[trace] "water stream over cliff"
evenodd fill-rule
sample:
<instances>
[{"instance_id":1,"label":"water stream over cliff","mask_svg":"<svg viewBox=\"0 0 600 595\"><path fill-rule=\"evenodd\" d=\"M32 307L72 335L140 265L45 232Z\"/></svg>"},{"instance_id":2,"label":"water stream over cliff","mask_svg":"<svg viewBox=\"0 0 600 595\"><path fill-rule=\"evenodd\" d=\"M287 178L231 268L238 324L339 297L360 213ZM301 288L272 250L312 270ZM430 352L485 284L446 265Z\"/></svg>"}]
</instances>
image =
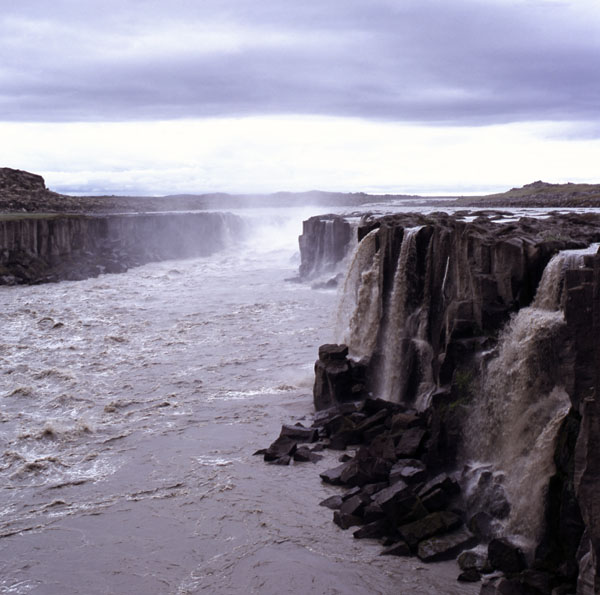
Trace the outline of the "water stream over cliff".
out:
<instances>
[{"instance_id":1,"label":"water stream over cliff","mask_svg":"<svg viewBox=\"0 0 600 595\"><path fill-rule=\"evenodd\" d=\"M593 244L587 249L562 251L553 257L545 268L532 305L517 312L501 333L495 353L489 360L483 363L479 394L473 403L467 425L467 456L479 462L470 464L467 474L474 509L492 497L502 507L504 494L508 504L498 515L502 529L521 537L531 549L540 537L548 479L554 471L553 457L557 432L571 405L566 388L564 361L568 356L565 343L565 322L560 303L566 270L581 267L585 254L595 254L599 244Z\"/></svg>"}]
</instances>

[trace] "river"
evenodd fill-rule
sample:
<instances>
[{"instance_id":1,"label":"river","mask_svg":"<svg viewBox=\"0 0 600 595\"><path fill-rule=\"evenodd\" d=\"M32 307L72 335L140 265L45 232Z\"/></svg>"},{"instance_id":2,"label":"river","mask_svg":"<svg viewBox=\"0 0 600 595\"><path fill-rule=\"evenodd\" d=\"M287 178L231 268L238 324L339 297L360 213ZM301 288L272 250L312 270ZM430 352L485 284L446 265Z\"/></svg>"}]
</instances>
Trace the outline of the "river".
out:
<instances>
[{"instance_id":1,"label":"river","mask_svg":"<svg viewBox=\"0 0 600 595\"><path fill-rule=\"evenodd\" d=\"M75 282L0 288L0 488L0 594L185 594L200 593L385 594L475 593L479 587L457 583L456 563L428 565L412 559L379 556L380 546L372 540L355 540L331 522L331 511L317 504L338 489L321 483L317 473L336 464L339 453L328 453L324 461L282 467L267 465L252 453L275 439L282 423L311 422L313 371L318 345L332 340L337 298L334 290L314 290L307 284L284 281L296 274L299 261L297 242L302 220L316 212L300 208L245 213L251 233L246 239L232 238L229 248L204 258L149 264L123 273Z\"/></svg>"}]
</instances>

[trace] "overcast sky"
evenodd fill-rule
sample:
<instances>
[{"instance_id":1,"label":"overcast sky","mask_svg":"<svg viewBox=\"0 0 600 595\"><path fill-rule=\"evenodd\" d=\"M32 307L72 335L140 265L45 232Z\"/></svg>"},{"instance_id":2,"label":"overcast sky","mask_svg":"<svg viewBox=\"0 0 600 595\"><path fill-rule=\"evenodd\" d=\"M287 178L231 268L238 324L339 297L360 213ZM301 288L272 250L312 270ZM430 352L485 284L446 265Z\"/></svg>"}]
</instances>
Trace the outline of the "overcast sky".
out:
<instances>
[{"instance_id":1,"label":"overcast sky","mask_svg":"<svg viewBox=\"0 0 600 595\"><path fill-rule=\"evenodd\" d=\"M0 164L42 173L53 190L76 192L119 192L158 194L188 191L362 190L382 192L462 193L500 189L535 181L600 181L600 4L595 0L307 0L85 0L0 0Z\"/></svg>"}]
</instances>

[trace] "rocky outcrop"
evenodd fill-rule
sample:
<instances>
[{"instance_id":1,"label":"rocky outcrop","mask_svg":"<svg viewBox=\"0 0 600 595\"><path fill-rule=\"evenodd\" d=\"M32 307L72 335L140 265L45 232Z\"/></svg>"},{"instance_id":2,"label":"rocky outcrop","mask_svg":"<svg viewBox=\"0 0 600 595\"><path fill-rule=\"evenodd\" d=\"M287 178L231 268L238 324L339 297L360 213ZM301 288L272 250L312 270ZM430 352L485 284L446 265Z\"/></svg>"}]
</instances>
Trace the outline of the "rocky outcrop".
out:
<instances>
[{"instance_id":1,"label":"rocky outcrop","mask_svg":"<svg viewBox=\"0 0 600 595\"><path fill-rule=\"evenodd\" d=\"M199 212L187 213L90 216L82 215L0 216L0 284L37 283L67 279L80 279L96 276L104 272L122 272L128 268L153 261L207 255L223 248L231 237L239 237L243 230L242 220L235 215L224 213Z\"/></svg>"},{"instance_id":2,"label":"rocky outcrop","mask_svg":"<svg viewBox=\"0 0 600 595\"><path fill-rule=\"evenodd\" d=\"M567 289L565 316L575 348L575 402L581 421L574 452L574 470L567 476L564 491L577 503L583 520L584 532L577 551L579 572L577 593L583 595L600 593L600 343L598 339L600 335L600 256L588 258L585 269L569 272L566 281ZM576 494L574 499L571 493L571 489Z\"/></svg>"},{"instance_id":3,"label":"rocky outcrop","mask_svg":"<svg viewBox=\"0 0 600 595\"><path fill-rule=\"evenodd\" d=\"M370 389L393 401L414 402L425 390L450 385L458 369L467 375L473 358L502 328L511 314L531 304L546 264L560 250L582 248L600 240L600 217L589 215L552 216L545 220L522 218L517 222L498 223L482 215L470 223L444 214L426 216L410 214L382 217L360 225L357 231L360 241L371 232L375 233L376 254L380 254L376 274L368 281L378 286L377 298L380 315L376 326L361 323L371 312L374 292L363 292L370 303L360 304L361 287L348 289L358 297L353 314L354 326L345 338L352 356L371 358ZM354 346L367 344L360 335L365 332L376 335L371 353ZM377 385L377 379L387 375L386 360L389 369L394 369L395 381L385 387ZM374 258L359 265L365 268L373 263ZM357 282L362 283L365 276L356 275Z\"/></svg>"},{"instance_id":4,"label":"rocky outcrop","mask_svg":"<svg viewBox=\"0 0 600 595\"><path fill-rule=\"evenodd\" d=\"M312 279L321 275L333 273L349 251L353 234L353 226L346 218L336 215L314 216L303 222L303 231L299 239L301 255L301 263L299 269L300 278L304 280Z\"/></svg>"},{"instance_id":5,"label":"rocky outcrop","mask_svg":"<svg viewBox=\"0 0 600 595\"><path fill-rule=\"evenodd\" d=\"M394 455L415 460L387 477L369 476L371 462L359 467L371 482L387 481L390 488L406 473L419 485L441 471L457 479L463 488L464 517L471 532L490 547L486 563L461 575L461 580L477 580L483 568L503 570L507 577L488 580L481 592L549 593L553 588L566 592L599 593L600 494L600 409L597 405L600 363L600 259L595 248L580 250L600 240L600 217L593 215L554 215L542 220L525 218L503 223L482 215L469 222L442 214L427 217L413 214L384 217L362 223L357 230L359 242L344 286L352 306L345 338L351 358L345 358L345 348L326 346L316 365L315 407L335 406L342 413L353 400L352 362L359 360L366 371L356 392L370 393L407 410L427 422L393 437ZM333 416L324 426L336 448L361 443L360 452L392 432L392 420L377 419L365 430L362 416L352 413L341 420ZM346 465L328 473L325 481L344 483L351 475ZM338 524L357 524L361 514L344 508L337 516ZM527 560L509 536L518 533L521 544L527 542ZM425 506L417 521L434 512ZM423 552L431 546L423 539ZM329 353L341 355L332 362Z\"/></svg>"},{"instance_id":6,"label":"rocky outcrop","mask_svg":"<svg viewBox=\"0 0 600 595\"><path fill-rule=\"evenodd\" d=\"M315 411L317 411L340 405L345 402L359 400L366 397L365 386L366 376L365 378L366 368L361 362L357 362L348 358L348 346L342 345L325 344L319 348L319 358L315 364L315 386L313 391Z\"/></svg>"},{"instance_id":7,"label":"rocky outcrop","mask_svg":"<svg viewBox=\"0 0 600 595\"><path fill-rule=\"evenodd\" d=\"M11 196L38 194L48 192L44 180L42 176L24 171L10 168L0 168L0 194Z\"/></svg>"}]
</instances>

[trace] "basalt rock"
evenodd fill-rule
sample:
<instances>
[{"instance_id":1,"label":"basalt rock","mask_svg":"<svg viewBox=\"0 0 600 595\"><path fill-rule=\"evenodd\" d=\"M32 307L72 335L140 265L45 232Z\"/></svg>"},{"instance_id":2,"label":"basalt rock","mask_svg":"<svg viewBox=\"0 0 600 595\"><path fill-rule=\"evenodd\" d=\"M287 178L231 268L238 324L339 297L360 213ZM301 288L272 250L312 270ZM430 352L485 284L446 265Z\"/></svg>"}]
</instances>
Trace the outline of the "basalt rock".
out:
<instances>
[{"instance_id":1,"label":"basalt rock","mask_svg":"<svg viewBox=\"0 0 600 595\"><path fill-rule=\"evenodd\" d=\"M314 406L317 411L330 408L343 403L363 399L366 395L364 387L365 366L348 358L348 348L344 345L324 345L319 348L319 358L315 364L315 380L313 392L314 398Z\"/></svg>"},{"instance_id":2,"label":"basalt rock","mask_svg":"<svg viewBox=\"0 0 600 595\"><path fill-rule=\"evenodd\" d=\"M179 258L186 258L209 255L225 247L229 234L239 236L243 231L242 219L234 215L226 213L197 212L193 213L165 213L126 215L26 215L0 216L0 284L20 284L82 279L105 273L120 273L131 267L151 262Z\"/></svg>"},{"instance_id":3,"label":"basalt rock","mask_svg":"<svg viewBox=\"0 0 600 595\"><path fill-rule=\"evenodd\" d=\"M301 255L301 263L299 269L300 279L310 279L326 273L331 273L344 258L347 253L353 234L353 229L351 223L341 216L335 215L324 215L311 218L303 222L303 231L299 239Z\"/></svg>"},{"instance_id":4,"label":"basalt rock","mask_svg":"<svg viewBox=\"0 0 600 595\"><path fill-rule=\"evenodd\" d=\"M449 559L479 543L488 547L488 561L463 568L462 580L475 580L493 567L507 574L485 581L481 593L515 593L564 592L593 593L600 592L600 437L600 340L600 257L590 252L556 282L557 305L541 316L557 321L557 335L536 336L540 349L530 355L538 365L536 375L524 379L544 396L558 386L561 408L547 443L550 456L554 450L554 476L550 470L544 498L545 519L536 549L529 552L533 567L524 570L524 555L502 538L506 521L514 513L511 499L510 464L498 469L490 462L471 466L464 453L469 446L467 421L485 388L480 372L498 353L503 329L512 316L531 304L549 261L558 251L583 248L600 240L600 217L596 215L552 215L545 220L527 218L499 224L491 220L501 216L483 213L471 222L444 215L398 215L362 221L357 230L359 256L363 238L369 238L365 275L355 274L358 283L375 283L373 291L350 289L372 300L356 310L352 332L361 333L360 317L368 313L370 341L347 336L347 346L326 346L319 352L314 393L316 413L314 426L324 444L337 449L353 446L340 466L320 474L324 481L351 489L345 501L347 511L336 516L340 524L361 523L356 537L383 537L387 546L400 543L426 561ZM514 418L525 429L543 410ZM438 520L448 517L456 520L446 526ZM372 344L371 353L358 350ZM466 518L469 527L456 528ZM497 431L491 423L490 435Z\"/></svg>"},{"instance_id":5,"label":"basalt rock","mask_svg":"<svg viewBox=\"0 0 600 595\"><path fill-rule=\"evenodd\" d=\"M526 568L526 563L524 555L521 549L505 538L494 539L489 543L488 550L488 559L491 566L494 570L499 570L507 574L515 574Z\"/></svg>"}]
</instances>

